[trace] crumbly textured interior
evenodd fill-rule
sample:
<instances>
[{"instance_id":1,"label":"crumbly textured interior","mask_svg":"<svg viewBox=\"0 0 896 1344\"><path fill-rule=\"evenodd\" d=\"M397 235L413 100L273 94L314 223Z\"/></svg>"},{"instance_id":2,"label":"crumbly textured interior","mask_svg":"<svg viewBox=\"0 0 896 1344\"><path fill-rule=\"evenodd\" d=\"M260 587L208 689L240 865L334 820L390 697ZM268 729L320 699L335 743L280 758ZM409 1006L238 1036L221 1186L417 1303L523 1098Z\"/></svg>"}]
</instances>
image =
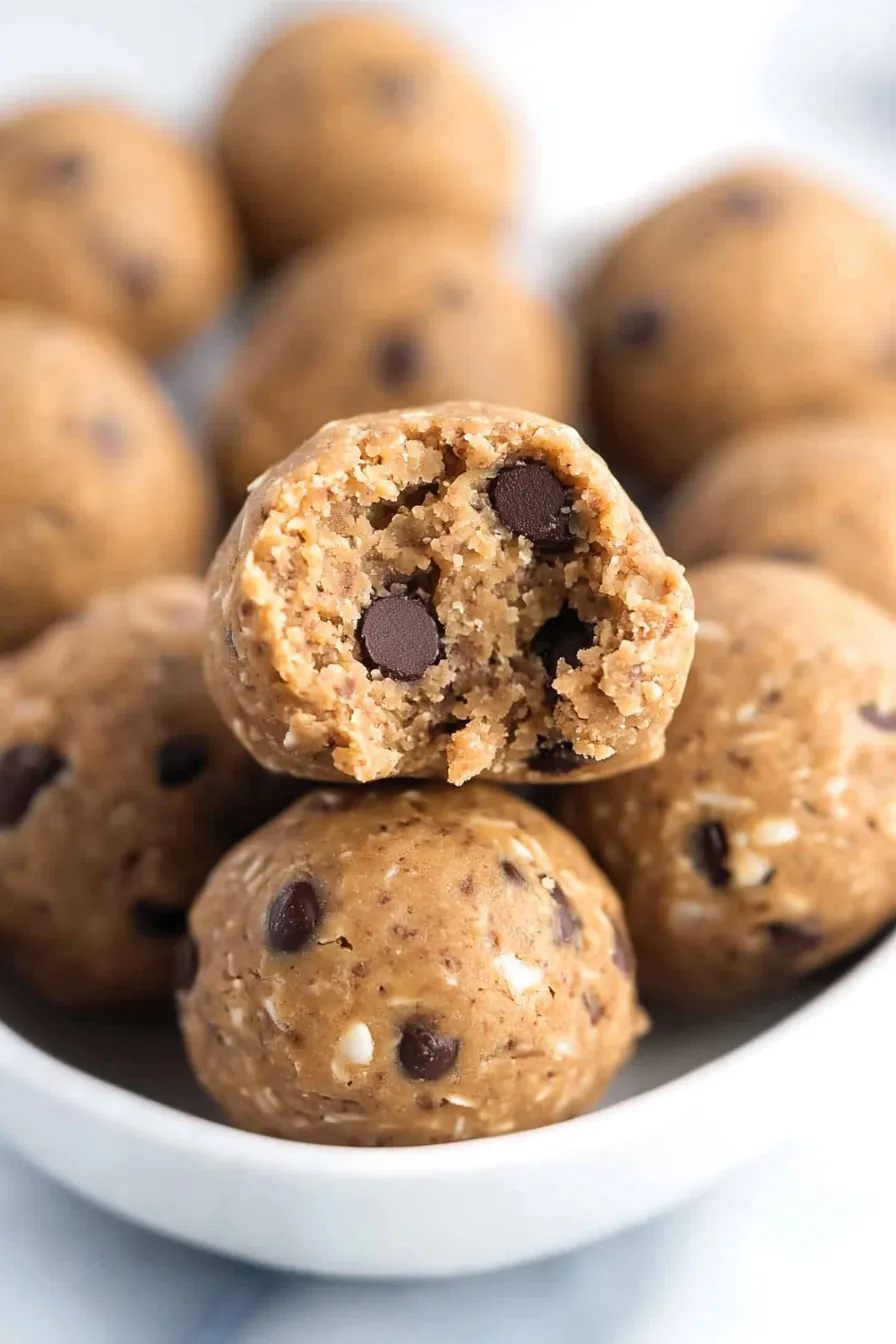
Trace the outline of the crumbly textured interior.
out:
<instances>
[{"instance_id":1,"label":"crumbly textured interior","mask_svg":"<svg viewBox=\"0 0 896 1344\"><path fill-rule=\"evenodd\" d=\"M213 695L235 734L263 764L307 778L369 781L397 775L445 778L459 784L481 773L514 781L598 778L646 763L662 754L665 727L680 698L694 646L692 599L680 566L667 556L601 459L567 426L521 411L461 403L357 418L327 426L256 485L211 568L206 677ZM386 597L403 598L437 630L436 659L411 678L394 676L366 656L361 637L369 614ZM559 545L541 545L500 520L496 491L501 472L518 464L566 501L553 520L567 536ZM570 624L581 633L571 649L562 636Z\"/></svg>"},{"instance_id":2,"label":"crumbly textured interior","mask_svg":"<svg viewBox=\"0 0 896 1344\"><path fill-rule=\"evenodd\" d=\"M94 602L83 614L58 625L0 666L0 947L5 958L50 1001L73 1006L166 1002L170 994L173 950L186 925L186 910L213 865L234 843L296 793L260 770L223 725L203 686L200 657L205 594L199 579L157 579Z\"/></svg>"},{"instance_id":3,"label":"crumbly textured interior","mask_svg":"<svg viewBox=\"0 0 896 1344\"><path fill-rule=\"evenodd\" d=\"M865 418L801 420L738 436L697 466L668 502L659 532L670 552L687 565L736 554L763 556L819 566L896 614L896 426L886 420Z\"/></svg>"},{"instance_id":4,"label":"crumbly textured interior","mask_svg":"<svg viewBox=\"0 0 896 1344\"><path fill-rule=\"evenodd\" d=\"M325 14L284 27L259 49L235 80L222 109L218 131L219 151L255 253L272 262L359 219L396 213L452 219L478 230L491 229L509 213L516 191L515 147L507 120L490 93L461 59L400 18L369 12Z\"/></svg>"},{"instance_id":5,"label":"crumbly textured interior","mask_svg":"<svg viewBox=\"0 0 896 1344\"><path fill-rule=\"evenodd\" d=\"M197 570L207 555L211 508L207 481L174 413L146 370L114 341L51 314L0 305L0 651L20 645L60 617L81 609L97 592L115 589L157 573Z\"/></svg>"},{"instance_id":6,"label":"crumbly textured interior","mask_svg":"<svg viewBox=\"0 0 896 1344\"><path fill-rule=\"evenodd\" d=\"M238 237L227 198L212 169L184 141L125 107L99 100L42 103L0 121L0 300L46 307L107 331L145 355L158 355L183 342L211 320L235 288L240 270Z\"/></svg>"},{"instance_id":7,"label":"crumbly textured interior","mask_svg":"<svg viewBox=\"0 0 896 1344\"><path fill-rule=\"evenodd\" d=\"M757 164L723 174L678 195L625 232L606 254L597 258L583 294L582 313L589 349L590 392L595 422L606 444L656 483L670 484L716 443L735 432L803 413L847 414L861 409L896 412L892 327L896 301L896 238L890 226L829 186L786 168Z\"/></svg>"},{"instance_id":8,"label":"crumbly textured interior","mask_svg":"<svg viewBox=\"0 0 896 1344\"><path fill-rule=\"evenodd\" d=\"M248 484L331 420L406 404L414 406L470 397L505 405L522 405L564 421L574 412L572 343L561 315L506 273L491 248L437 219L389 219L363 222L300 256L273 281L251 333L225 373L209 416L210 443L234 512L242 505Z\"/></svg>"},{"instance_id":9,"label":"crumbly textured interior","mask_svg":"<svg viewBox=\"0 0 896 1344\"><path fill-rule=\"evenodd\" d=\"M649 999L702 1009L762 996L834 961L873 936L896 914L896 624L888 614L821 572L772 561L730 559L696 570L692 576L699 620L697 650L687 690L670 729L666 756L658 764L615 781L564 792L560 815L598 857L623 897L639 964L639 985Z\"/></svg>"},{"instance_id":10,"label":"crumbly textured interior","mask_svg":"<svg viewBox=\"0 0 896 1344\"><path fill-rule=\"evenodd\" d=\"M181 952L180 1023L197 1077L235 1123L250 1129L311 1142L362 1145L421 1144L501 1134L568 1118L594 1103L629 1054L646 1021L637 1004L630 947L616 894L571 835L533 807L491 786L472 785L460 793L437 784L414 789L314 791L230 853L215 870L189 916L193 943Z\"/></svg>"}]
</instances>

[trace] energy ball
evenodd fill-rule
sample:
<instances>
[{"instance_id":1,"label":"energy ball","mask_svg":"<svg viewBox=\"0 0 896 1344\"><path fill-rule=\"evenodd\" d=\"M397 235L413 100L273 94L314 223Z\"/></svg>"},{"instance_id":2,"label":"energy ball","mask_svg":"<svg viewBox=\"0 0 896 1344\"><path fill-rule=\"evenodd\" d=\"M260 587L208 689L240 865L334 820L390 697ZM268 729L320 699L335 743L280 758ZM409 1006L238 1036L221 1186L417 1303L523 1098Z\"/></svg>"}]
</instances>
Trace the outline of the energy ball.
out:
<instances>
[{"instance_id":1,"label":"energy ball","mask_svg":"<svg viewBox=\"0 0 896 1344\"><path fill-rule=\"evenodd\" d=\"M222 724L203 686L200 656L205 595L199 580L173 577L153 580L95 601L86 612L54 627L22 652L0 663L0 951L43 996L58 1004L81 1007L162 1002L170 993L174 948L186 929L186 911L213 865L233 843L270 816L284 788L266 777Z\"/></svg>"},{"instance_id":2,"label":"energy ball","mask_svg":"<svg viewBox=\"0 0 896 1344\"><path fill-rule=\"evenodd\" d=\"M822 572L771 561L730 558L694 572L693 583L700 623L695 661L683 700L670 728L666 756L655 766L603 785L567 790L559 813L599 859L623 897L639 965L639 985L647 998L684 1008L709 1009L763 997L840 958L875 935L896 913L896 622L886 613Z\"/></svg>"},{"instance_id":3,"label":"energy ball","mask_svg":"<svg viewBox=\"0 0 896 1344\"><path fill-rule=\"evenodd\" d=\"M661 531L669 551L687 565L731 554L758 555L821 567L896 614L896 425L869 419L834 419L798 422L756 430L736 437L697 466L670 499Z\"/></svg>"},{"instance_id":4,"label":"energy ball","mask_svg":"<svg viewBox=\"0 0 896 1344\"><path fill-rule=\"evenodd\" d=\"M873 408L896 412L896 238L888 225L828 185L779 166L748 165L712 179L673 198L624 233L595 266L582 296L591 401L597 427L624 459L658 484L671 484L720 439L762 423L806 413L836 414Z\"/></svg>"},{"instance_id":5,"label":"energy ball","mask_svg":"<svg viewBox=\"0 0 896 1344\"><path fill-rule=\"evenodd\" d=\"M301 257L275 282L253 330L224 376L210 419L212 445L226 492L237 509L250 482L331 420L370 411L472 398L508 405L523 405L564 421L574 412L573 363L569 334L557 313L506 275L487 248L432 221L369 222Z\"/></svg>"},{"instance_id":6,"label":"energy ball","mask_svg":"<svg viewBox=\"0 0 896 1344\"><path fill-rule=\"evenodd\" d=\"M0 121L0 299L53 309L112 333L144 356L162 354L195 334L215 316L235 288L240 267L237 240L229 203L213 172L185 142L127 108L110 103L84 101L39 104Z\"/></svg>"},{"instance_id":7,"label":"energy ball","mask_svg":"<svg viewBox=\"0 0 896 1344\"><path fill-rule=\"evenodd\" d=\"M381 14L355 12L319 16L282 29L260 48L233 83L219 119L218 138L221 158L255 253L262 261L275 261L349 223L373 215L401 213L451 219L479 231L491 230L509 214L516 192L515 148L504 114L472 70L439 43L400 20Z\"/></svg>"},{"instance_id":8,"label":"energy ball","mask_svg":"<svg viewBox=\"0 0 896 1344\"><path fill-rule=\"evenodd\" d=\"M261 479L211 565L207 681L227 723L262 764L306 778L365 782L395 776L446 778L456 785L481 774L516 782L593 779L645 764L662 754L665 729L682 692L694 645L693 600L679 564L669 559L603 462L571 428L535 414L474 403L451 403L426 409L382 413L331 423Z\"/></svg>"},{"instance_id":9,"label":"energy ball","mask_svg":"<svg viewBox=\"0 0 896 1344\"><path fill-rule=\"evenodd\" d=\"M351 1146L421 1144L501 1134L568 1118L592 1106L630 1053L646 1022L637 1004L630 948L617 896L575 839L535 808L491 786L473 785L462 793L434 784L423 789L315 791L236 848L214 871L190 915L191 941L181 951L180 1017L188 1051L199 1080L237 1125L286 1138Z\"/></svg>"},{"instance_id":10,"label":"energy ball","mask_svg":"<svg viewBox=\"0 0 896 1344\"><path fill-rule=\"evenodd\" d=\"M198 569L206 555L211 512L207 482L172 410L148 372L116 342L51 314L0 305L0 650L24 643L57 619L80 609L94 595L161 572Z\"/></svg>"}]
</instances>

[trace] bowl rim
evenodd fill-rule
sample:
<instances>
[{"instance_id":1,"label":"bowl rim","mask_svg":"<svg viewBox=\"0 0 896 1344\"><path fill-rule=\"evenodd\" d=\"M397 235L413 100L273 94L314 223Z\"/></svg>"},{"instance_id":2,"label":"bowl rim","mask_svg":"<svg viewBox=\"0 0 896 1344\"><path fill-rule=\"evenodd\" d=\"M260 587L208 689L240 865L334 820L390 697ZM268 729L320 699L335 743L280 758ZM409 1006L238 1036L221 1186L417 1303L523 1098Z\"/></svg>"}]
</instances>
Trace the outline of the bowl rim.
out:
<instances>
[{"instance_id":1,"label":"bowl rim","mask_svg":"<svg viewBox=\"0 0 896 1344\"><path fill-rule=\"evenodd\" d=\"M861 990L865 996L892 979L896 968L896 929L858 963L810 1000L738 1046L659 1085L583 1116L515 1133L434 1145L370 1148L317 1144L254 1133L190 1113L95 1076L46 1052L0 1020L0 1070L54 1099L158 1146L182 1149L202 1163L220 1159L232 1165L344 1182L444 1179L497 1169L508 1171L593 1157L597 1149L624 1137L628 1146L640 1132L655 1132L684 1111L691 1116L708 1094L740 1072L739 1096L772 1056L799 1054L803 1038ZM805 1068L793 1068L784 1074L801 1094L808 1090ZM773 1103L780 1110L784 1099L777 1093Z\"/></svg>"}]
</instances>

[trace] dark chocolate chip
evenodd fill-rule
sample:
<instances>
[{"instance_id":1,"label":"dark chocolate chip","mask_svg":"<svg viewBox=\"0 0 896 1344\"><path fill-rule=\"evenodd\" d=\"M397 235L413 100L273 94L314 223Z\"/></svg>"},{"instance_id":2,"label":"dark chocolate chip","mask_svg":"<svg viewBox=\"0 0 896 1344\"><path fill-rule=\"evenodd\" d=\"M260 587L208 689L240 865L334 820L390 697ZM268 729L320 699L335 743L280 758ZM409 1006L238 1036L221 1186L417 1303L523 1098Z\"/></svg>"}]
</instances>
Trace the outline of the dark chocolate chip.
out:
<instances>
[{"instance_id":1,"label":"dark chocolate chip","mask_svg":"<svg viewBox=\"0 0 896 1344\"><path fill-rule=\"evenodd\" d=\"M182 787L192 782L205 772L209 764L209 754L207 745L203 738L195 734L186 734L163 743L156 753L156 773L158 782L162 788L175 788Z\"/></svg>"},{"instance_id":2,"label":"dark chocolate chip","mask_svg":"<svg viewBox=\"0 0 896 1344\"><path fill-rule=\"evenodd\" d=\"M787 563L810 565L816 564L818 560L818 553L808 549L793 546L781 545L763 550L762 555L767 558Z\"/></svg>"},{"instance_id":3,"label":"dark chocolate chip","mask_svg":"<svg viewBox=\"0 0 896 1344\"><path fill-rule=\"evenodd\" d=\"M723 196L720 203L722 212L726 216L752 222L766 218L773 213L779 202L760 187L747 184L742 184L731 189Z\"/></svg>"},{"instance_id":4,"label":"dark chocolate chip","mask_svg":"<svg viewBox=\"0 0 896 1344\"><path fill-rule=\"evenodd\" d=\"M508 880L517 885L525 885L526 880L524 875L515 864L505 859L501 861L501 870Z\"/></svg>"},{"instance_id":5,"label":"dark chocolate chip","mask_svg":"<svg viewBox=\"0 0 896 1344\"><path fill-rule=\"evenodd\" d=\"M176 993L185 993L189 991L195 982L199 966L198 948L191 936L185 935L177 944L174 952L173 971L173 986Z\"/></svg>"},{"instance_id":6,"label":"dark chocolate chip","mask_svg":"<svg viewBox=\"0 0 896 1344\"><path fill-rule=\"evenodd\" d=\"M109 414L103 414L95 417L89 421L89 433L101 453L108 458L119 458L125 454L128 444L128 436L120 420Z\"/></svg>"},{"instance_id":7,"label":"dark chocolate chip","mask_svg":"<svg viewBox=\"0 0 896 1344\"><path fill-rule=\"evenodd\" d=\"M0 828L14 826L23 819L36 795L53 781L66 765L66 759L53 747L46 744L27 742L10 747L0 755Z\"/></svg>"},{"instance_id":8,"label":"dark chocolate chip","mask_svg":"<svg viewBox=\"0 0 896 1344\"><path fill-rule=\"evenodd\" d=\"M558 614L544 623L537 632L531 643L532 652L540 659L545 668L550 683L556 678L561 659L571 667L579 667L579 653L591 646L594 640L594 628L582 621L573 608L566 606Z\"/></svg>"},{"instance_id":9,"label":"dark chocolate chip","mask_svg":"<svg viewBox=\"0 0 896 1344\"><path fill-rule=\"evenodd\" d=\"M459 1052L460 1042L458 1038L441 1032L430 1022L416 1021L405 1025L398 1048L398 1058L404 1072L410 1077L419 1081L434 1081L442 1077L454 1067Z\"/></svg>"},{"instance_id":10,"label":"dark chocolate chip","mask_svg":"<svg viewBox=\"0 0 896 1344\"><path fill-rule=\"evenodd\" d=\"M604 1015L604 1010L603 1006L595 996L585 991L582 996L583 1001L591 1023L596 1024L601 1020Z\"/></svg>"},{"instance_id":11,"label":"dark chocolate chip","mask_svg":"<svg viewBox=\"0 0 896 1344\"><path fill-rule=\"evenodd\" d=\"M619 971L630 978L634 971L634 959L630 943L626 935L615 921L611 921L614 937L611 959Z\"/></svg>"},{"instance_id":12,"label":"dark chocolate chip","mask_svg":"<svg viewBox=\"0 0 896 1344\"><path fill-rule=\"evenodd\" d=\"M561 888L555 885L551 891L551 895L555 904L555 927L556 939L559 944L569 944L576 942L581 929L581 921L570 903L568 898Z\"/></svg>"},{"instance_id":13,"label":"dark chocolate chip","mask_svg":"<svg viewBox=\"0 0 896 1344\"><path fill-rule=\"evenodd\" d=\"M131 911L133 923L138 933L149 938L160 939L182 938L186 932L187 922L187 913L186 908L156 901L142 899L135 902Z\"/></svg>"},{"instance_id":14,"label":"dark chocolate chip","mask_svg":"<svg viewBox=\"0 0 896 1344\"><path fill-rule=\"evenodd\" d=\"M789 959L796 958L807 952L814 950L820 943L822 936L821 923L816 919L811 917L801 921L777 921L769 923L765 927L774 950L782 956Z\"/></svg>"},{"instance_id":15,"label":"dark chocolate chip","mask_svg":"<svg viewBox=\"0 0 896 1344\"><path fill-rule=\"evenodd\" d=\"M424 354L421 342L414 333L396 332L383 337L375 345L372 352L374 375L378 384L388 391L400 391L421 377L424 364Z\"/></svg>"},{"instance_id":16,"label":"dark chocolate chip","mask_svg":"<svg viewBox=\"0 0 896 1344\"><path fill-rule=\"evenodd\" d=\"M896 732L896 710L886 712L881 710L871 702L860 706L859 712L862 718L873 727L883 732Z\"/></svg>"},{"instance_id":17,"label":"dark chocolate chip","mask_svg":"<svg viewBox=\"0 0 896 1344\"><path fill-rule=\"evenodd\" d=\"M667 311L658 303L647 301L639 301L631 304L618 314L615 327L615 337L617 343L630 349L641 350L649 349L657 345L663 337L667 326Z\"/></svg>"},{"instance_id":18,"label":"dark chocolate chip","mask_svg":"<svg viewBox=\"0 0 896 1344\"><path fill-rule=\"evenodd\" d=\"M159 264L153 259L146 257L132 257L119 262L118 269L122 284L130 300L137 305L146 304L153 298L159 287L161 276Z\"/></svg>"},{"instance_id":19,"label":"dark chocolate chip","mask_svg":"<svg viewBox=\"0 0 896 1344\"><path fill-rule=\"evenodd\" d=\"M570 545L573 539L571 528L572 494L543 462L525 460L501 469L491 483L489 494L491 504L501 522L513 533L525 536L542 549L562 549Z\"/></svg>"},{"instance_id":20,"label":"dark chocolate chip","mask_svg":"<svg viewBox=\"0 0 896 1344\"><path fill-rule=\"evenodd\" d=\"M438 624L423 602L411 597L389 596L375 599L363 616L359 629L360 642L369 665L399 680L417 680L432 665L439 660L441 650Z\"/></svg>"},{"instance_id":21,"label":"dark chocolate chip","mask_svg":"<svg viewBox=\"0 0 896 1344\"><path fill-rule=\"evenodd\" d=\"M313 884L307 878L297 878L285 883L270 903L267 916L267 945L274 952L286 953L299 951L312 937L321 917L321 904Z\"/></svg>"},{"instance_id":22,"label":"dark chocolate chip","mask_svg":"<svg viewBox=\"0 0 896 1344\"><path fill-rule=\"evenodd\" d=\"M369 71L369 85L379 110L390 115L403 115L412 110L418 102L420 89L420 80L414 71L382 68Z\"/></svg>"},{"instance_id":23,"label":"dark chocolate chip","mask_svg":"<svg viewBox=\"0 0 896 1344\"><path fill-rule=\"evenodd\" d=\"M702 875L707 878L713 887L720 888L727 886L731 878L728 862L730 847L726 829L722 823L716 820L702 823L693 829L690 839L690 855L695 868Z\"/></svg>"},{"instance_id":24,"label":"dark chocolate chip","mask_svg":"<svg viewBox=\"0 0 896 1344\"><path fill-rule=\"evenodd\" d=\"M527 763L532 770L551 775L561 775L573 772L588 763L585 758L579 756L569 742L551 742L544 738L538 740L536 753L528 759Z\"/></svg>"}]
</instances>

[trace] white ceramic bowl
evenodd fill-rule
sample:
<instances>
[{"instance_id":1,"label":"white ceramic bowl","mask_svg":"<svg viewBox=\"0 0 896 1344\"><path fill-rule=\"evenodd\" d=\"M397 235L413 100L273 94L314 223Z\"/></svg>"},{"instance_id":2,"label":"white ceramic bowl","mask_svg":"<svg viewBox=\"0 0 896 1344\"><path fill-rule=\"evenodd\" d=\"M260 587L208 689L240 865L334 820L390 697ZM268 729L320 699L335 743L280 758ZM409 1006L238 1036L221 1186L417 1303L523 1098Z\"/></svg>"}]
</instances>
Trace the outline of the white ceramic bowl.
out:
<instances>
[{"instance_id":1,"label":"white ceramic bowl","mask_svg":"<svg viewBox=\"0 0 896 1344\"><path fill-rule=\"evenodd\" d=\"M798 1132L836 1091L858 1087L870 1060L889 1057L896 981L896 936L890 937L851 971L759 1012L705 1025L667 1026L653 1031L598 1112L529 1133L430 1148L367 1151L300 1144L239 1132L218 1122L189 1076L172 1023L129 1027L56 1015L6 986L0 995L0 1130L23 1154L86 1197L139 1223L202 1246L278 1267L341 1275L377 1277L446 1275L497 1268L564 1251L638 1223L703 1189L737 1165Z\"/></svg>"}]
</instances>

